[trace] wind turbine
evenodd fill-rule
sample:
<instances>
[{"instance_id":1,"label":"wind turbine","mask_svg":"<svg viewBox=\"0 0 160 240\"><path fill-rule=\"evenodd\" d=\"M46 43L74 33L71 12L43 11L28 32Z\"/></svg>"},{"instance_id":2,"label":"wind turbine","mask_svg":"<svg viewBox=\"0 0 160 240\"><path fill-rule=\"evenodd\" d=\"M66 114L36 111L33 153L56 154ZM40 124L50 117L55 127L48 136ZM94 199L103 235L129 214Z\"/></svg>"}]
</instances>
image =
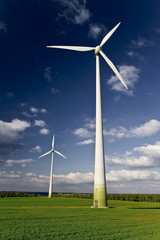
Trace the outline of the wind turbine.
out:
<instances>
[{"instance_id":1,"label":"wind turbine","mask_svg":"<svg viewBox=\"0 0 160 240\"><path fill-rule=\"evenodd\" d=\"M38 157L40 158L45 156L51 153L52 153L51 165L50 180L49 189L49 193L48 197L51 198L52 197L52 193L53 181L53 158L54 152L65 158L66 158L66 157L54 149L54 138L55 138L53 134L52 145L52 149L44 154Z\"/></svg>"},{"instance_id":2,"label":"wind turbine","mask_svg":"<svg viewBox=\"0 0 160 240\"><path fill-rule=\"evenodd\" d=\"M95 47L70 46L46 46L49 48L55 48L72 50L79 51L90 51L94 50L95 51L96 61L96 129L95 150L95 166L94 187L94 192L93 207L96 207L103 208L107 207L106 188L105 164L104 154L103 137L102 113L101 100L101 94L100 75L99 56L101 55L108 64L113 71L125 87L128 89L124 81L116 68L109 58L102 52L102 47L111 36L121 23L118 23L103 39L99 45Z\"/></svg>"}]
</instances>

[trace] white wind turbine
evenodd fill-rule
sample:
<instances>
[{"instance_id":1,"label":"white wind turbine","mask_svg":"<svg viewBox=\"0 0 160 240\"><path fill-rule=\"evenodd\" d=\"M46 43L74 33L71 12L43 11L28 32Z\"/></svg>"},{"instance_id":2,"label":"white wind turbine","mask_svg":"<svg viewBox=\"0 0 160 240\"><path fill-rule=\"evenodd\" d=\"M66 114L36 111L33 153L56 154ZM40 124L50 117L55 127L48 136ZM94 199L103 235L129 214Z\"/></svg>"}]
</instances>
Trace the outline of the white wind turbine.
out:
<instances>
[{"instance_id":1,"label":"white wind turbine","mask_svg":"<svg viewBox=\"0 0 160 240\"><path fill-rule=\"evenodd\" d=\"M52 197L52 193L53 181L53 156L54 152L65 158L66 158L66 157L54 149L54 138L55 138L53 134L52 145L52 149L39 157L40 158L49 154L52 153L51 165L50 180L49 189L49 193L48 197L51 198Z\"/></svg>"},{"instance_id":2,"label":"white wind turbine","mask_svg":"<svg viewBox=\"0 0 160 240\"><path fill-rule=\"evenodd\" d=\"M118 71L114 65L109 59L102 51L102 47L111 36L121 23L118 23L103 39L99 45L95 47L91 47L71 46L48 46L46 47L53 48L66 49L70 50L81 51L89 51L93 50L95 51L96 61L96 129L95 150L95 167L94 188L94 192L93 207L107 207L106 188L105 166L104 152L103 145L103 133L102 118L101 97L100 75L99 56L101 55L108 64L119 79L126 88L128 89L124 81L120 75Z\"/></svg>"}]
</instances>

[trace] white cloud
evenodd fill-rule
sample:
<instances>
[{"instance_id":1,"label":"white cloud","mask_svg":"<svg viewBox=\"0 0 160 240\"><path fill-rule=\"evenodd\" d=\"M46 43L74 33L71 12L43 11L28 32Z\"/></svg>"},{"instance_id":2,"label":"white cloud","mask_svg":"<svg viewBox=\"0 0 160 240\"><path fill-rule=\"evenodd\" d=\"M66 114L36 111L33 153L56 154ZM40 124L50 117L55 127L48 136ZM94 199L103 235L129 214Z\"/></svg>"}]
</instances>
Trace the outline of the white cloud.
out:
<instances>
[{"instance_id":1,"label":"white cloud","mask_svg":"<svg viewBox=\"0 0 160 240\"><path fill-rule=\"evenodd\" d=\"M30 122L22 121L24 120L15 119L10 122L5 122L0 120L0 136L1 140L0 141L4 140L3 141L3 142L5 141L17 139L21 137L19 133L25 131L26 129L27 128L31 126Z\"/></svg>"},{"instance_id":2,"label":"white cloud","mask_svg":"<svg viewBox=\"0 0 160 240\"><path fill-rule=\"evenodd\" d=\"M39 111L39 109L34 107L30 107L30 111L35 114L37 114Z\"/></svg>"},{"instance_id":3,"label":"white cloud","mask_svg":"<svg viewBox=\"0 0 160 240\"><path fill-rule=\"evenodd\" d=\"M33 116L35 116L39 113L44 113L44 114L48 111L46 109L42 108L43 109L36 108L32 106L29 108L30 110L33 114Z\"/></svg>"},{"instance_id":4,"label":"white cloud","mask_svg":"<svg viewBox=\"0 0 160 240\"><path fill-rule=\"evenodd\" d=\"M36 146L29 151L31 152L36 152L40 153L41 151L41 147L37 145L38 146Z\"/></svg>"},{"instance_id":5,"label":"white cloud","mask_svg":"<svg viewBox=\"0 0 160 240\"><path fill-rule=\"evenodd\" d=\"M89 27L89 34L88 32L89 37L94 38L92 39L97 39L98 38L100 34L104 33L106 30L106 29L103 24L99 24L95 23L97 24L90 24Z\"/></svg>"},{"instance_id":6,"label":"white cloud","mask_svg":"<svg viewBox=\"0 0 160 240\"><path fill-rule=\"evenodd\" d=\"M148 171L130 170L126 170L122 169L124 170L112 170L108 173L106 174L106 178L107 182L120 182L126 182L135 180L139 181L146 180L160 180L160 173L156 171ZM83 173L77 172L71 172L65 175L57 175L53 174L54 182L55 185L60 184L76 184L89 183L93 183L94 181L94 173L92 172ZM34 173L26 173L26 176L31 177L33 181L41 183L47 183L48 185L49 180L49 176L43 175L38 175Z\"/></svg>"},{"instance_id":7,"label":"white cloud","mask_svg":"<svg viewBox=\"0 0 160 240\"><path fill-rule=\"evenodd\" d=\"M14 174L14 172L9 174L5 171L0 171L0 178L5 179L3 178L10 179L20 178L20 175L18 174Z\"/></svg>"},{"instance_id":8,"label":"white cloud","mask_svg":"<svg viewBox=\"0 0 160 240\"><path fill-rule=\"evenodd\" d=\"M151 162L153 158L154 159L158 159L159 161L160 157L160 141L157 142L153 145L149 144L144 146L138 147L136 147L132 150L137 151L148 156Z\"/></svg>"},{"instance_id":9,"label":"white cloud","mask_svg":"<svg viewBox=\"0 0 160 240\"><path fill-rule=\"evenodd\" d=\"M113 128L109 131L104 130L104 135L110 137L111 137L112 141L114 141L116 137L117 138L119 139L124 138L129 138L134 137L138 138L147 137L151 136L160 132L160 121L159 121L155 119L152 119L147 122L139 126L130 128L131 129L126 129L126 128L121 126L117 128Z\"/></svg>"},{"instance_id":10,"label":"white cloud","mask_svg":"<svg viewBox=\"0 0 160 240\"><path fill-rule=\"evenodd\" d=\"M49 131L46 127L45 129L46 124L45 121L41 120L35 120L34 125L36 126L43 127L39 132L40 134L45 135L49 134Z\"/></svg>"},{"instance_id":11,"label":"white cloud","mask_svg":"<svg viewBox=\"0 0 160 240\"><path fill-rule=\"evenodd\" d=\"M127 192L134 193L158 193L159 189L160 173L157 171L153 171L127 170L123 169L121 170L112 170L106 174L107 186L108 192L123 193L129 193ZM1 185L1 191L5 185L6 190L25 191L36 191L38 188L38 191L48 191L49 178L50 177L42 174L38 175L37 173L30 172L26 172L22 182L18 179L23 177L17 172L8 173L5 171L0 171ZM59 174L53 175L54 181L54 191L59 192L92 192L93 190L94 176L93 172L88 172L84 173L78 172L71 172L67 174Z\"/></svg>"},{"instance_id":12,"label":"white cloud","mask_svg":"<svg viewBox=\"0 0 160 240\"><path fill-rule=\"evenodd\" d=\"M32 162L34 160L30 159L23 159L21 160L6 160L6 162L5 166L7 167L11 167L15 164L21 164L22 167L25 167L27 165L23 165L29 162Z\"/></svg>"},{"instance_id":13,"label":"white cloud","mask_svg":"<svg viewBox=\"0 0 160 240\"><path fill-rule=\"evenodd\" d=\"M47 113L47 110L43 108L42 109L36 108L31 106L30 108L29 106L29 109L31 113L31 114L25 111L22 112L22 114L30 118L35 117L38 115L36 114L43 113L43 114ZM22 105L20 106L26 106L24 105L20 104Z\"/></svg>"},{"instance_id":14,"label":"white cloud","mask_svg":"<svg viewBox=\"0 0 160 240\"><path fill-rule=\"evenodd\" d=\"M43 108L41 110L40 108L40 113L45 113L43 114L47 113L47 110Z\"/></svg>"},{"instance_id":15,"label":"white cloud","mask_svg":"<svg viewBox=\"0 0 160 240\"><path fill-rule=\"evenodd\" d=\"M114 138L121 138L128 137L128 131L130 131L125 128L121 126L117 128L112 128L111 130L107 131L106 132L105 128L103 132L104 136L108 136L111 137L111 140L114 141Z\"/></svg>"},{"instance_id":16,"label":"white cloud","mask_svg":"<svg viewBox=\"0 0 160 240\"><path fill-rule=\"evenodd\" d=\"M127 55L131 57L136 57L140 59L142 62L144 59L143 55L142 55L136 51L131 50L127 52Z\"/></svg>"},{"instance_id":17,"label":"white cloud","mask_svg":"<svg viewBox=\"0 0 160 240\"><path fill-rule=\"evenodd\" d=\"M131 48L140 48L144 47L153 46L154 44L155 43L151 40L148 40L142 37L138 37L138 39L136 40L132 40L131 43Z\"/></svg>"},{"instance_id":18,"label":"white cloud","mask_svg":"<svg viewBox=\"0 0 160 240\"><path fill-rule=\"evenodd\" d=\"M126 53L130 56L134 56L135 52L131 51L130 51Z\"/></svg>"},{"instance_id":19,"label":"white cloud","mask_svg":"<svg viewBox=\"0 0 160 240\"><path fill-rule=\"evenodd\" d=\"M95 118L94 119L88 118L87 117L84 121L86 122L85 126L86 128L95 130L96 125Z\"/></svg>"},{"instance_id":20,"label":"white cloud","mask_svg":"<svg viewBox=\"0 0 160 240\"><path fill-rule=\"evenodd\" d=\"M25 176L32 177L36 177L37 175L37 174L30 172L25 174L27 175Z\"/></svg>"},{"instance_id":21,"label":"white cloud","mask_svg":"<svg viewBox=\"0 0 160 240\"><path fill-rule=\"evenodd\" d=\"M69 0L71 1L65 0L51 0L54 2L58 2L61 6L63 8L62 12L58 14L59 18L64 18L68 21L74 24L82 25L89 20L90 16L91 16L90 12L86 7L86 0Z\"/></svg>"},{"instance_id":22,"label":"white cloud","mask_svg":"<svg viewBox=\"0 0 160 240\"><path fill-rule=\"evenodd\" d=\"M155 43L151 40L148 40L142 37L138 37L138 39L136 40L132 40L129 46L129 50L130 49L127 53L128 56L132 57L136 57L142 61L144 61L144 56L138 52L136 51L139 50L145 47L153 46L154 44Z\"/></svg>"},{"instance_id":23,"label":"white cloud","mask_svg":"<svg viewBox=\"0 0 160 240\"><path fill-rule=\"evenodd\" d=\"M7 33L7 24L4 22L0 20L0 31L4 31L4 33Z\"/></svg>"},{"instance_id":24,"label":"white cloud","mask_svg":"<svg viewBox=\"0 0 160 240\"><path fill-rule=\"evenodd\" d=\"M26 111L23 111L22 114L27 117L32 118L30 117L35 117L35 115L28 114Z\"/></svg>"},{"instance_id":25,"label":"white cloud","mask_svg":"<svg viewBox=\"0 0 160 240\"><path fill-rule=\"evenodd\" d=\"M84 128L78 128L74 130L73 133L74 135L82 138L87 138L92 136L92 131L91 133L88 129Z\"/></svg>"},{"instance_id":26,"label":"white cloud","mask_svg":"<svg viewBox=\"0 0 160 240\"><path fill-rule=\"evenodd\" d=\"M34 125L37 126L42 127L46 126L46 125L45 121L41 120L35 120Z\"/></svg>"},{"instance_id":27,"label":"white cloud","mask_svg":"<svg viewBox=\"0 0 160 240\"><path fill-rule=\"evenodd\" d=\"M49 134L49 130L45 128L44 128L39 131L40 133L40 134L44 135L48 135Z\"/></svg>"},{"instance_id":28,"label":"white cloud","mask_svg":"<svg viewBox=\"0 0 160 240\"><path fill-rule=\"evenodd\" d=\"M138 137L146 137L151 136L159 132L160 132L160 121L153 119L151 119L151 120L147 122L139 127L134 128L130 130L131 134L132 135Z\"/></svg>"},{"instance_id":29,"label":"white cloud","mask_svg":"<svg viewBox=\"0 0 160 240\"><path fill-rule=\"evenodd\" d=\"M29 104L25 103L20 103L20 106L23 107L27 106Z\"/></svg>"},{"instance_id":30,"label":"white cloud","mask_svg":"<svg viewBox=\"0 0 160 240\"><path fill-rule=\"evenodd\" d=\"M94 142L93 138L94 140L95 130L95 119L87 118L85 118L84 121L85 122L84 127L78 128L73 131L72 130L72 134L79 138L85 139L83 141L75 143L77 144L75 145L87 145L93 143L94 143Z\"/></svg>"},{"instance_id":31,"label":"white cloud","mask_svg":"<svg viewBox=\"0 0 160 240\"><path fill-rule=\"evenodd\" d=\"M61 93L60 90L53 87L51 89L52 94L57 94L55 93L60 94Z\"/></svg>"},{"instance_id":32,"label":"white cloud","mask_svg":"<svg viewBox=\"0 0 160 240\"><path fill-rule=\"evenodd\" d=\"M51 71L53 67L54 66L49 66L45 68L44 73L44 77L49 81L47 82L52 82L52 76Z\"/></svg>"},{"instance_id":33,"label":"white cloud","mask_svg":"<svg viewBox=\"0 0 160 240\"><path fill-rule=\"evenodd\" d=\"M94 178L94 174L92 172L84 173L79 173L81 172L74 173L72 172L66 175L54 175L55 183L60 184L58 183L63 183L63 182L72 184L87 183L92 183Z\"/></svg>"},{"instance_id":34,"label":"white cloud","mask_svg":"<svg viewBox=\"0 0 160 240\"><path fill-rule=\"evenodd\" d=\"M30 172L25 174L27 175L25 176L29 177L29 178L32 183L32 184L37 183L41 186L48 185L49 183L50 177L42 174L40 175L39 175L35 173ZM55 185L55 182L54 183Z\"/></svg>"},{"instance_id":35,"label":"white cloud","mask_svg":"<svg viewBox=\"0 0 160 240\"><path fill-rule=\"evenodd\" d=\"M114 171L116 170L111 170L107 175L107 181L111 181L122 182L137 180L160 180L160 173L156 171L147 171L131 170L120 170Z\"/></svg>"},{"instance_id":36,"label":"white cloud","mask_svg":"<svg viewBox=\"0 0 160 240\"><path fill-rule=\"evenodd\" d=\"M91 172L85 173L75 172L77 173L72 172L65 175L57 175L53 174L54 182L55 185L63 183L72 184L88 183L92 183L94 178L94 174ZM48 183L49 181L49 176L42 175L38 175L33 173L26 173L26 176L32 177L32 180L36 182L43 183Z\"/></svg>"},{"instance_id":37,"label":"white cloud","mask_svg":"<svg viewBox=\"0 0 160 240\"><path fill-rule=\"evenodd\" d=\"M124 168L124 167L131 168L146 168L150 167L151 168L155 166L154 161L154 160L149 158L149 157L144 155L144 156L137 157L133 155L133 152L126 152L126 153L121 155L117 154L111 156L107 155L106 154L105 159L107 166L113 166L120 167L120 166Z\"/></svg>"},{"instance_id":38,"label":"white cloud","mask_svg":"<svg viewBox=\"0 0 160 240\"><path fill-rule=\"evenodd\" d=\"M137 82L139 78L139 76L140 70L137 68L133 66L121 65L123 66L118 66L119 72L121 76L125 82L128 87L128 90L124 87L116 75L112 76L111 77L107 82L111 87L111 89L119 92L123 92L125 94L132 96L135 85Z\"/></svg>"},{"instance_id":39,"label":"white cloud","mask_svg":"<svg viewBox=\"0 0 160 240\"><path fill-rule=\"evenodd\" d=\"M87 139L89 140L86 140L76 143L76 145L86 145L94 143L95 142L91 139Z\"/></svg>"},{"instance_id":40,"label":"white cloud","mask_svg":"<svg viewBox=\"0 0 160 240\"><path fill-rule=\"evenodd\" d=\"M82 6L81 9L80 8L78 12L77 10L77 14L76 14L74 19L76 20L74 22L77 24L82 25L89 20L90 16L90 14L89 10L84 7L86 6Z\"/></svg>"},{"instance_id":41,"label":"white cloud","mask_svg":"<svg viewBox=\"0 0 160 240\"><path fill-rule=\"evenodd\" d=\"M133 148L131 152L127 152L124 154L105 155L105 159L107 166L121 167L125 168L129 168L133 169L138 168L155 168L160 167L160 160L159 162L160 156L160 141L152 145L150 144L143 146Z\"/></svg>"}]
</instances>

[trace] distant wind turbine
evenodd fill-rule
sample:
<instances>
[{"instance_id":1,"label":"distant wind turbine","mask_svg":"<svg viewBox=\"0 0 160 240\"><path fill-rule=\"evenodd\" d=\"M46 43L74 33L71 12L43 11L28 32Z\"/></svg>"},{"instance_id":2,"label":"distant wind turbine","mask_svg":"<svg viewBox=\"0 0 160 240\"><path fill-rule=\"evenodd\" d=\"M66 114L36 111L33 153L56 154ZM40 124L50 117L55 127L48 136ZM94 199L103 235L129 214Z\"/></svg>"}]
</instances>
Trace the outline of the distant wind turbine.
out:
<instances>
[{"instance_id":1,"label":"distant wind turbine","mask_svg":"<svg viewBox=\"0 0 160 240\"><path fill-rule=\"evenodd\" d=\"M95 166L94 187L94 192L93 207L96 207L103 208L107 207L106 187L105 166L104 152L103 141L103 132L102 117L101 96L100 75L99 56L101 55L108 64L119 79L126 88L128 89L128 88L125 83L118 71L114 65L110 60L102 51L102 47L111 36L121 23L118 23L103 39L99 45L95 47L70 46L48 46L46 47L53 48L66 49L70 50L81 51L89 51L93 50L95 51L96 61L96 130L95 151Z\"/></svg>"},{"instance_id":2,"label":"distant wind turbine","mask_svg":"<svg viewBox=\"0 0 160 240\"><path fill-rule=\"evenodd\" d=\"M52 196L53 181L53 154L54 152L65 158L66 158L66 157L54 149L54 140L55 138L53 134L52 145L52 149L39 157L40 158L45 156L51 153L52 153L51 165L50 180L49 189L49 193L48 197L51 198Z\"/></svg>"}]
</instances>

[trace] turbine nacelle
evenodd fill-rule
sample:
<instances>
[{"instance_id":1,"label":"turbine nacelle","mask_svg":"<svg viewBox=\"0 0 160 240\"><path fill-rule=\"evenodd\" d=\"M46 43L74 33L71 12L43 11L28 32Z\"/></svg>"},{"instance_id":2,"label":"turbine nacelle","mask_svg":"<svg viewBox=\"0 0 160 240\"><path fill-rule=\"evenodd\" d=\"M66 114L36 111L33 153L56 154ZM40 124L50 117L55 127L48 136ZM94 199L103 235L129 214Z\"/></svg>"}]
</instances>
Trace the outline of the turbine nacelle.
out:
<instances>
[{"instance_id":1,"label":"turbine nacelle","mask_svg":"<svg viewBox=\"0 0 160 240\"><path fill-rule=\"evenodd\" d=\"M95 55L100 55L101 46L99 44L97 47L96 45L95 51Z\"/></svg>"},{"instance_id":2,"label":"turbine nacelle","mask_svg":"<svg viewBox=\"0 0 160 240\"><path fill-rule=\"evenodd\" d=\"M63 157L67 159L64 155L54 149L54 134L53 136L52 145L52 149L44 154L38 157L40 158L45 156L49 154L54 152Z\"/></svg>"}]
</instances>

